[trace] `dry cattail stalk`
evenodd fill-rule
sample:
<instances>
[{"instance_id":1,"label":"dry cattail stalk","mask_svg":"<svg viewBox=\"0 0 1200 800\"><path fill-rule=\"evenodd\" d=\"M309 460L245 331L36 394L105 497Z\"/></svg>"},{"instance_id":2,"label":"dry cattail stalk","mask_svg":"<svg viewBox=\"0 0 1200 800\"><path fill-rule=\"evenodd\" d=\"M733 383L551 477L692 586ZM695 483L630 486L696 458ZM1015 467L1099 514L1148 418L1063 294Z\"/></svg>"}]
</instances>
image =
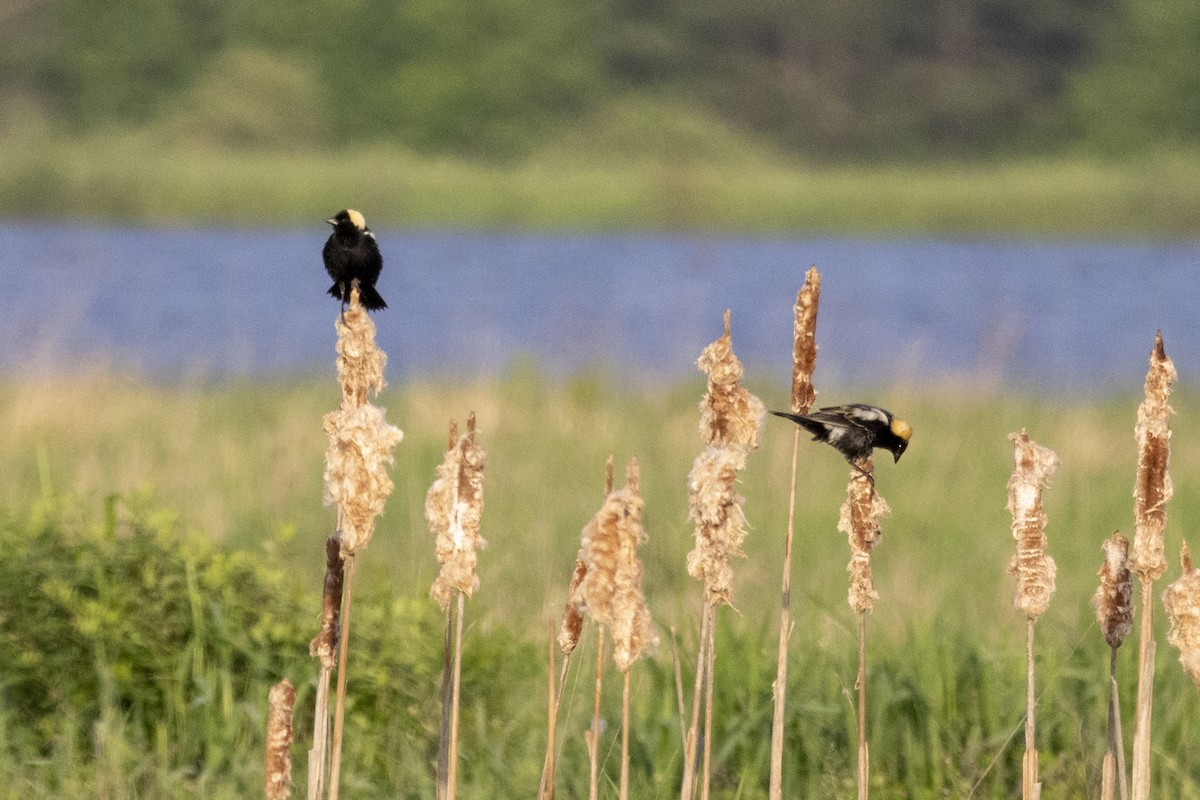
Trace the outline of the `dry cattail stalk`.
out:
<instances>
[{"instance_id":1,"label":"dry cattail stalk","mask_svg":"<svg viewBox=\"0 0 1200 800\"><path fill-rule=\"evenodd\" d=\"M805 285L798 293L794 311L795 317L791 409L793 413L803 414L808 412L815 400L816 394L811 382L812 375L814 371L817 352L815 333L820 290L820 273L812 266L806 274Z\"/></svg>"},{"instance_id":2,"label":"dry cattail stalk","mask_svg":"<svg viewBox=\"0 0 1200 800\"><path fill-rule=\"evenodd\" d=\"M1059 461L1053 451L1030 440L1024 429L1018 434L1010 434L1009 439L1015 443L1015 468L1008 484L1008 507L1013 519L1011 529L1016 545L1016 551L1007 571L1016 578L1017 588L1014 605L1031 620L1040 616L1047 608L1055 590L1056 564L1046 553L1046 537L1044 531L1047 520L1042 504L1042 493Z\"/></svg>"},{"instance_id":3,"label":"dry cattail stalk","mask_svg":"<svg viewBox=\"0 0 1200 800\"><path fill-rule=\"evenodd\" d=\"M455 590L470 597L479 584L477 573L477 551L487 545L480 533L481 514L483 505L483 474L486 454L476 442L476 421L473 413L468 417L467 430L447 452L427 495L424 514L431 530L436 535L436 557L442 567L429 592L437 600L443 611L448 611Z\"/></svg>"},{"instance_id":4,"label":"dry cattail stalk","mask_svg":"<svg viewBox=\"0 0 1200 800\"><path fill-rule=\"evenodd\" d=\"M374 532L376 517L382 513L385 502L393 487L386 468L393 462L394 447L404 438L399 429L386 423L383 410L369 403L368 396L380 392L385 384L383 373L387 357L375 344L375 327L361 305L357 286L352 286L348 306L340 315L335 326L337 333L337 372L342 391L342 401L339 409L326 415L323 424L329 438L325 468L325 503L337 507L337 534L345 572L339 641L338 674L329 771L329 800L338 800L340 765L344 731L346 673L355 555L367 545Z\"/></svg>"},{"instance_id":5,"label":"dry cattail stalk","mask_svg":"<svg viewBox=\"0 0 1200 800\"><path fill-rule=\"evenodd\" d=\"M1118 648L1132 629L1133 619L1133 595L1132 576L1128 561L1129 541L1117 531L1102 544L1104 562L1099 571L1100 583L1092 599L1100 627L1106 641L1111 648Z\"/></svg>"},{"instance_id":6,"label":"dry cattail stalk","mask_svg":"<svg viewBox=\"0 0 1200 800\"><path fill-rule=\"evenodd\" d=\"M879 598L873 586L870 559L870 553L881 540L882 536L879 520L891 511L889 505L877 492L868 476L873 468L872 459L868 457L851 469L846 499L841 508L837 529L847 534L851 550L851 559L847 568L850 575L848 602L857 613L865 613L872 610L874 600Z\"/></svg>"},{"instance_id":7,"label":"dry cattail stalk","mask_svg":"<svg viewBox=\"0 0 1200 800\"><path fill-rule=\"evenodd\" d=\"M286 800L290 796L291 766L290 747L293 740L292 720L296 694L293 685L285 679L271 688L268 700L269 704L266 731L266 746L264 768L264 795L267 800Z\"/></svg>"},{"instance_id":8,"label":"dry cattail stalk","mask_svg":"<svg viewBox=\"0 0 1200 800\"><path fill-rule=\"evenodd\" d=\"M374 532L375 518L382 513L385 502L393 487L386 468L393 462L394 447L404 438L400 429L386 423L383 410L368 402L368 394L377 394L385 385L383 374L387 356L375 344L375 326L359 303L357 291L352 290L349 306L337 321L337 371L342 390L342 402L339 409L324 416L324 426L329 438L325 470L325 503L338 509L338 531L343 558L351 556L367 545Z\"/></svg>"},{"instance_id":9,"label":"dry cattail stalk","mask_svg":"<svg viewBox=\"0 0 1200 800\"><path fill-rule=\"evenodd\" d=\"M1156 580L1165 572L1166 566L1162 533L1166 523L1166 504L1173 495L1173 486L1168 472L1170 431L1169 420L1172 410L1168 402L1171 385L1178 375L1170 358L1165 355L1161 331L1157 333L1144 388L1144 399L1138 409L1135 431L1139 452L1134 498L1135 532L1130 568L1144 580Z\"/></svg>"},{"instance_id":10,"label":"dry cattail stalk","mask_svg":"<svg viewBox=\"0 0 1200 800\"><path fill-rule=\"evenodd\" d=\"M1032 800L1040 796L1041 784L1038 779L1038 755L1035 745L1034 623L1045 612L1054 593L1056 568L1054 560L1046 554L1046 539L1044 531L1047 519L1042 506L1042 493L1058 463L1058 458L1053 451L1030 440L1023 429L1019 434L1009 434L1015 446L1013 475L1008 483L1009 498L1008 507L1013 519L1011 527L1017 550L1009 566L1009 573L1016 577L1017 589L1014 604L1027 618L1027 705L1022 794L1024 800Z\"/></svg>"},{"instance_id":11,"label":"dry cattail stalk","mask_svg":"<svg viewBox=\"0 0 1200 800\"><path fill-rule=\"evenodd\" d=\"M711 668L705 678L706 666L713 662L712 646L715 606L732 603L732 570L728 562L730 558L743 555L741 545L745 538L744 499L735 490L737 472L744 467L746 455L759 446L759 431L765 411L762 401L739 385L745 370L733 352L730 327L730 311L725 311L723 335L704 349L698 360L698 367L708 375L706 394L701 401L699 430L708 447L697 457L689 477L689 519L695 522L696 547L686 556L689 574L704 581L705 600L691 722L682 787L682 800L691 797L699 719L698 713L702 678L708 681L711 694ZM707 763L711 737L704 738L704 757ZM708 786L706 780L701 789L702 798L707 795ZM711 710L709 706L706 717L711 724Z\"/></svg>"},{"instance_id":12,"label":"dry cattail stalk","mask_svg":"<svg viewBox=\"0 0 1200 800\"><path fill-rule=\"evenodd\" d=\"M800 430L798 426L793 435L792 462L788 517L782 575L779 635L777 657L777 672L774 684L774 699L769 786L769 800L782 800L783 744L788 661L787 654L791 629L790 612L792 550L794 538L796 490ZM794 334L791 409L793 413L807 413L815 400L816 392L812 384L817 352L815 333L820 291L820 273L812 266L806 274L805 286L798 292L794 312Z\"/></svg>"},{"instance_id":13,"label":"dry cattail stalk","mask_svg":"<svg viewBox=\"0 0 1200 800\"><path fill-rule=\"evenodd\" d=\"M1186 540L1181 547L1182 576L1165 589L1162 597L1171 625L1167 637L1168 642L1180 651L1179 660L1190 677L1200 688L1200 568L1194 568Z\"/></svg>"},{"instance_id":14,"label":"dry cattail stalk","mask_svg":"<svg viewBox=\"0 0 1200 800\"><path fill-rule=\"evenodd\" d=\"M1155 643L1153 637L1153 582L1165 572L1163 532L1166 520L1166 504L1174 492L1168 471L1171 408L1168 402L1171 384L1178 376L1172 361L1166 356L1161 331L1157 331L1145 381L1143 402L1139 405L1135 430L1139 453L1134 495L1135 534L1130 559L1130 569L1138 576L1142 586L1142 607L1139 642L1138 695L1135 731L1133 743L1132 796L1135 800L1148 800L1150 793L1150 751Z\"/></svg>"}]
</instances>

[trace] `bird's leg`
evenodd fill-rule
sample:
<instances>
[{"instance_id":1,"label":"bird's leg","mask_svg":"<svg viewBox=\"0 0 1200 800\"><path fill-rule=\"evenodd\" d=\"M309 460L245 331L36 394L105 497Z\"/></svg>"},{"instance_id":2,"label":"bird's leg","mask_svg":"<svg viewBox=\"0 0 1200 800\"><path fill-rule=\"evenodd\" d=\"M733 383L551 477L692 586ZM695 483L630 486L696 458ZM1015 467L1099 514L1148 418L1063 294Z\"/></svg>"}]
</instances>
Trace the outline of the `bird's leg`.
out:
<instances>
[{"instance_id":1,"label":"bird's leg","mask_svg":"<svg viewBox=\"0 0 1200 800\"><path fill-rule=\"evenodd\" d=\"M857 461L850 461L851 466L861 474L869 481L870 485L874 488L875 484L873 476L873 469L871 470L864 469Z\"/></svg>"}]
</instances>

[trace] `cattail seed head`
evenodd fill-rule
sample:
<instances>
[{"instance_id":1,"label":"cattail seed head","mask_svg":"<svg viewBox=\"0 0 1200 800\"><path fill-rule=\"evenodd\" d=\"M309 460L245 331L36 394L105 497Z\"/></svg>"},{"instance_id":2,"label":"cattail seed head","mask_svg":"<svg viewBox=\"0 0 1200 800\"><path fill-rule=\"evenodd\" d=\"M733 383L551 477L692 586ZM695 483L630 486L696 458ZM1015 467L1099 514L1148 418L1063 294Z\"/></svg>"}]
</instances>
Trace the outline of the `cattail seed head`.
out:
<instances>
[{"instance_id":1,"label":"cattail seed head","mask_svg":"<svg viewBox=\"0 0 1200 800\"><path fill-rule=\"evenodd\" d=\"M375 344L375 326L359 302L357 288L353 288L348 308L337 319L337 371L342 390L342 401L338 410L325 415L323 425L328 437L324 474L325 486L324 502L338 509L337 533L343 558L351 557L368 544L375 530L375 520L382 512L393 485L386 468L393 463L394 449L404 436L401 430L386 423L383 410L369 403L367 395L376 394L385 386L383 374L387 356Z\"/></svg>"},{"instance_id":2,"label":"cattail seed head","mask_svg":"<svg viewBox=\"0 0 1200 800\"><path fill-rule=\"evenodd\" d=\"M1008 484L1008 509L1012 516L1012 534L1016 544L1016 552L1007 570L1016 578L1017 588L1014 606L1031 619L1036 619L1046 610L1055 590L1056 564L1046 553L1046 537L1044 532L1047 519L1042 504L1042 493L1059 461L1053 451L1032 441L1024 429L1018 434L1010 434L1009 439L1015 443L1015 468Z\"/></svg>"},{"instance_id":3,"label":"cattail seed head","mask_svg":"<svg viewBox=\"0 0 1200 800\"><path fill-rule=\"evenodd\" d=\"M1173 496L1173 486L1168 472L1170 431L1169 420L1172 410L1168 402L1172 383L1177 377L1177 372L1170 358L1165 353L1160 330L1156 335L1144 389L1144 401L1139 405L1135 430L1139 453L1134 499L1135 533L1130 567L1144 581L1156 581L1166 570L1163 535L1166 519L1166 504Z\"/></svg>"},{"instance_id":4,"label":"cattail seed head","mask_svg":"<svg viewBox=\"0 0 1200 800\"><path fill-rule=\"evenodd\" d=\"M640 475L638 460L634 457L628 464L626 486L612 494L620 500L622 514L616 521L618 552L610 628L614 649L613 658L619 670L626 673L634 661L648 648L657 645L658 641L642 589L643 568L637 550L647 539L642 523L643 500L639 494Z\"/></svg>"},{"instance_id":5,"label":"cattail seed head","mask_svg":"<svg viewBox=\"0 0 1200 800\"><path fill-rule=\"evenodd\" d=\"M740 386L745 369L733 351L730 330L730 312L726 311L724 318L724 334L705 348L697 362L699 368L708 374L707 391L700 404L701 416L699 426L702 437L707 444L718 447L737 447L749 453L759 447L759 431L766 410L761 400Z\"/></svg>"},{"instance_id":6,"label":"cattail seed head","mask_svg":"<svg viewBox=\"0 0 1200 800\"><path fill-rule=\"evenodd\" d=\"M1129 541L1117 531L1101 545L1105 560L1099 571L1100 583L1092 599L1101 631L1110 647L1118 648L1133 627L1133 595L1132 576L1128 561Z\"/></svg>"},{"instance_id":7,"label":"cattail seed head","mask_svg":"<svg viewBox=\"0 0 1200 800\"><path fill-rule=\"evenodd\" d=\"M798 293L794 311L794 340L791 409L793 413L804 414L809 411L816 398L816 393L811 381L815 366L817 351L815 335L820 289L820 273L811 266L806 275L805 285Z\"/></svg>"},{"instance_id":8,"label":"cattail seed head","mask_svg":"<svg viewBox=\"0 0 1200 800\"><path fill-rule=\"evenodd\" d=\"M291 770L290 746L293 740L293 713L296 693L292 684L286 679L273 686L269 693L264 770L264 795L267 800L286 800L290 796Z\"/></svg>"},{"instance_id":9,"label":"cattail seed head","mask_svg":"<svg viewBox=\"0 0 1200 800\"><path fill-rule=\"evenodd\" d=\"M443 462L436 468L436 477L427 494L425 508L426 520L435 537L436 558L442 567L429 592L445 612L449 609L454 592L458 591L470 597L480 584L477 574L477 551L487 545L480 533L481 516L483 505L484 450L476 443L476 421L473 413L468 417L467 430L446 453Z\"/></svg>"},{"instance_id":10,"label":"cattail seed head","mask_svg":"<svg viewBox=\"0 0 1200 800\"><path fill-rule=\"evenodd\" d=\"M864 473L871 473L874 460L868 457L857 463L858 469L851 469L846 501L842 504L837 528L848 535L851 552L851 559L847 568L850 575L848 602L857 613L865 613L872 610L874 601L879 597L873 585L870 558L870 553L881 540L882 534L879 519L891 512L888 504L875 490L874 486Z\"/></svg>"},{"instance_id":11,"label":"cattail seed head","mask_svg":"<svg viewBox=\"0 0 1200 800\"><path fill-rule=\"evenodd\" d=\"M695 535L696 545L686 558L689 575L704 581L706 601L712 605L732 603L732 571L728 559L744 556L741 546L747 532L742 508L746 500L735 491L737 472L744 467L747 454L759 446L759 431L766 409L760 400L739 385L744 369L732 350L729 311L724 315L724 334L704 350L698 361L699 368L708 373L708 388L701 402L700 432L708 446L697 458L689 475L689 519L696 523Z\"/></svg>"},{"instance_id":12,"label":"cattail seed head","mask_svg":"<svg viewBox=\"0 0 1200 800\"><path fill-rule=\"evenodd\" d=\"M310 642L310 655L318 659L325 670L333 670L339 635L339 624L344 578L344 563L341 553L341 545L337 537L330 537L326 543L327 568L324 581L320 634Z\"/></svg>"},{"instance_id":13,"label":"cattail seed head","mask_svg":"<svg viewBox=\"0 0 1200 800\"><path fill-rule=\"evenodd\" d=\"M563 655L570 655L577 646L581 637L586 608L581 588L588 571L584 553L582 548L578 554L570 584L561 627L557 640Z\"/></svg>"},{"instance_id":14,"label":"cattail seed head","mask_svg":"<svg viewBox=\"0 0 1200 800\"><path fill-rule=\"evenodd\" d=\"M1183 574L1164 591L1162 599L1171 622L1167 638L1168 642L1180 651L1180 662L1193 681L1200 687L1200 569L1193 568L1186 540L1181 547L1181 559Z\"/></svg>"}]
</instances>

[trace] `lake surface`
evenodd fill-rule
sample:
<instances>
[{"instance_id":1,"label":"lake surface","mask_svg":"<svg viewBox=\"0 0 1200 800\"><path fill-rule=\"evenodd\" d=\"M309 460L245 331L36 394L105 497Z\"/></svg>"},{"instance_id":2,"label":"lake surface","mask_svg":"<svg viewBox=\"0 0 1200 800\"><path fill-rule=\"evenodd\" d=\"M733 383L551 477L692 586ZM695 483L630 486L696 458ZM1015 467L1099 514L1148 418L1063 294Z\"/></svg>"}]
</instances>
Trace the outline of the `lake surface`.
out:
<instances>
[{"instance_id":1,"label":"lake surface","mask_svg":"<svg viewBox=\"0 0 1200 800\"><path fill-rule=\"evenodd\" d=\"M378 288L391 307L376 317L392 380L419 373L466 377L501 373L519 358L531 358L550 374L569 374L599 365L621 377L644 382L693 375L699 350L721 333L721 314L731 308L735 349L752 374L790 380L792 306L808 266L816 265L824 277L818 327L818 382L857 385L963 379L992 387L1010 384L1033 390L1097 392L1140 389L1156 327L1185 381L1200 371L1200 242L1143 243L821 238L768 239L675 235L558 235L376 230L386 263ZM330 286L319 255L329 227L318 221L304 230L155 230L111 227L0 224L0 326L0 370L9 375L105 366L172 380L331 370L337 302L323 293Z\"/></svg>"}]
</instances>

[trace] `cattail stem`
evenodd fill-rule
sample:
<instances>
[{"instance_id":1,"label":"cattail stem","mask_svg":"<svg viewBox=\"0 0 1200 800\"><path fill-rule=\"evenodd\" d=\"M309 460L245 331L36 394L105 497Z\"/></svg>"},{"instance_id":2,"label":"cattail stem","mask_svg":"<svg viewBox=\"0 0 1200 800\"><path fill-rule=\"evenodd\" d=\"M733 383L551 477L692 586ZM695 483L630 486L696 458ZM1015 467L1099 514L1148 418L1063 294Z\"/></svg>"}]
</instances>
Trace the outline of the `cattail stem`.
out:
<instances>
[{"instance_id":1,"label":"cattail stem","mask_svg":"<svg viewBox=\"0 0 1200 800\"><path fill-rule=\"evenodd\" d=\"M857 768L858 800L867 800L869 780L869 753L866 734L866 612L861 610L858 613L858 636L859 644L858 655L859 661L856 685L858 692L858 755Z\"/></svg>"},{"instance_id":2,"label":"cattail stem","mask_svg":"<svg viewBox=\"0 0 1200 800\"><path fill-rule=\"evenodd\" d=\"M455 800L457 791L457 763L459 732L460 700L463 630L463 619L465 607L465 596L460 590L457 594L457 603L455 615L455 634L452 705L449 760L448 767L448 800Z\"/></svg>"},{"instance_id":3,"label":"cattail stem","mask_svg":"<svg viewBox=\"0 0 1200 800\"><path fill-rule=\"evenodd\" d=\"M341 633L339 645L338 673L331 755L329 786L329 800L337 800L339 793L340 769L344 730L345 699L346 689L348 645L350 634L352 590L355 560L354 554L344 555L344 585L341 615Z\"/></svg>"},{"instance_id":4,"label":"cattail stem","mask_svg":"<svg viewBox=\"0 0 1200 800\"><path fill-rule=\"evenodd\" d=\"M1128 781L1125 762L1123 738L1121 726L1120 704L1117 677L1117 647L1110 647L1110 692L1107 751L1104 758L1102 781L1102 800L1114 800L1114 786L1119 787L1119 800L1128 800Z\"/></svg>"},{"instance_id":5,"label":"cattail stem","mask_svg":"<svg viewBox=\"0 0 1200 800\"><path fill-rule=\"evenodd\" d=\"M600 723L604 643L604 625L597 625L597 648L593 716L589 740L589 759L590 767L589 800L598 800L598 758Z\"/></svg>"},{"instance_id":6,"label":"cattail stem","mask_svg":"<svg viewBox=\"0 0 1200 800\"><path fill-rule=\"evenodd\" d=\"M703 768L701 788L701 800L709 800L714 710L713 706L714 696L715 650L715 620L716 608L714 607L710 620L708 631L707 652L707 661L705 671L705 728L703 746Z\"/></svg>"},{"instance_id":7,"label":"cattail stem","mask_svg":"<svg viewBox=\"0 0 1200 800\"><path fill-rule=\"evenodd\" d=\"M769 800L782 800L782 775L784 720L787 683L788 659L788 644L791 632L790 611L790 594L792 551L793 547L796 503L796 488L800 439L800 428L796 427L793 434L790 491L781 592L780 619L777 656L777 671L774 687L774 697L769 788Z\"/></svg>"},{"instance_id":8,"label":"cattail stem","mask_svg":"<svg viewBox=\"0 0 1200 800\"><path fill-rule=\"evenodd\" d=\"M1034 668L1034 631L1035 619L1030 616L1027 620L1027 644L1026 648L1027 664L1027 711L1025 725L1025 743L1026 747L1023 760L1023 800L1035 800L1040 794L1040 785L1038 779L1038 758L1035 742L1035 708L1036 702Z\"/></svg>"},{"instance_id":9,"label":"cattail stem","mask_svg":"<svg viewBox=\"0 0 1200 800\"><path fill-rule=\"evenodd\" d=\"M328 763L329 713L329 688L331 680L331 672L323 663L319 670L315 702L315 710L313 744L309 751L307 800L319 800L323 792Z\"/></svg>"},{"instance_id":10,"label":"cattail stem","mask_svg":"<svg viewBox=\"0 0 1200 800\"><path fill-rule=\"evenodd\" d=\"M630 715L630 694L631 686L630 673L627 669L624 674L624 680L622 704L622 742L619 793L620 800L628 800L629 792L629 737Z\"/></svg>"},{"instance_id":11,"label":"cattail stem","mask_svg":"<svg viewBox=\"0 0 1200 800\"><path fill-rule=\"evenodd\" d=\"M696 760L699 732L699 720L701 709L702 688L707 670L707 645L714 608L706 601L702 608L700 633L695 682L693 688L691 715L691 721L686 739L683 779L681 786L681 800L691 800L694 796L696 769Z\"/></svg>"},{"instance_id":12,"label":"cattail stem","mask_svg":"<svg viewBox=\"0 0 1200 800\"><path fill-rule=\"evenodd\" d=\"M553 619L551 618L548 654L548 724L547 747L542 774L539 785L538 800L553 800L554 790L556 727L559 697L557 690L555 669L556 665L556 638ZM565 680L566 659L570 656L564 656L563 676Z\"/></svg>"},{"instance_id":13,"label":"cattail stem","mask_svg":"<svg viewBox=\"0 0 1200 800\"><path fill-rule=\"evenodd\" d=\"M1150 800L1150 738L1154 667L1156 645L1152 633L1153 596L1152 591L1153 581L1141 578L1142 609L1140 619L1138 696L1133 747L1132 782L1132 800Z\"/></svg>"},{"instance_id":14,"label":"cattail stem","mask_svg":"<svg viewBox=\"0 0 1200 800\"><path fill-rule=\"evenodd\" d=\"M453 617L448 609L445 615L443 657L443 669L441 689L441 715L437 772L437 800L447 800L449 780L448 776L451 722L451 709L453 698Z\"/></svg>"}]
</instances>

